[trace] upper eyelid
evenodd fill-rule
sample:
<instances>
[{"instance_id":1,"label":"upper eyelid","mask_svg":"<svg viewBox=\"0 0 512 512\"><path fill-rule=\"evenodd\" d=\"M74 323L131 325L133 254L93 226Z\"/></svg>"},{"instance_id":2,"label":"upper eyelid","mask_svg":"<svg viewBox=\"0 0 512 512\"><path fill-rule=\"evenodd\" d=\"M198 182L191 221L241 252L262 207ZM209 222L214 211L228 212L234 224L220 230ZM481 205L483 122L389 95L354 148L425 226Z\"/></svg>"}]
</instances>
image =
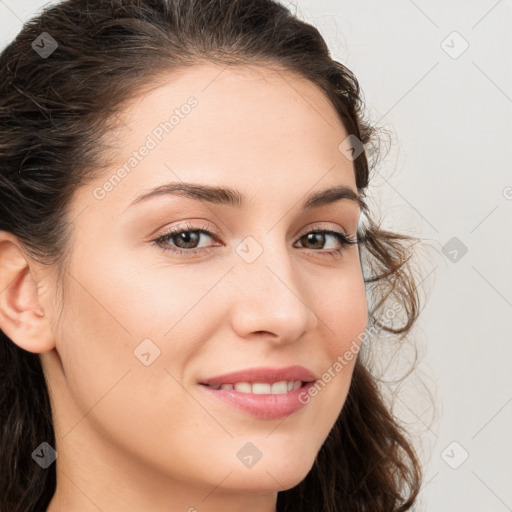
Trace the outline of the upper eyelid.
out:
<instances>
[{"instance_id":1,"label":"upper eyelid","mask_svg":"<svg viewBox=\"0 0 512 512\"><path fill-rule=\"evenodd\" d=\"M187 223L185 225L181 225L169 228L155 239L153 241L157 242L163 239L172 237L175 234L189 231L198 232L206 235L214 239L221 237L215 231L207 225L196 225ZM304 236L312 232L330 232L331 236L336 236L331 233L336 233L341 235L353 243L357 243L358 239L357 233L353 236L344 228L334 228L322 226L317 224L303 230L297 236L297 240L299 240ZM198 248L190 250L201 250ZM188 252L187 249L183 249L183 250Z\"/></svg>"},{"instance_id":2,"label":"upper eyelid","mask_svg":"<svg viewBox=\"0 0 512 512\"><path fill-rule=\"evenodd\" d=\"M221 237L215 230L208 225L200 225L186 224L183 225L167 228L162 234L157 237L157 239L178 233L190 231L201 232L212 237ZM344 228L338 228L328 227L316 224L302 230L298 236L300 238L306 234L317 231L332 231L350 237L349 231Z\"/></svg>"}]
</instances>

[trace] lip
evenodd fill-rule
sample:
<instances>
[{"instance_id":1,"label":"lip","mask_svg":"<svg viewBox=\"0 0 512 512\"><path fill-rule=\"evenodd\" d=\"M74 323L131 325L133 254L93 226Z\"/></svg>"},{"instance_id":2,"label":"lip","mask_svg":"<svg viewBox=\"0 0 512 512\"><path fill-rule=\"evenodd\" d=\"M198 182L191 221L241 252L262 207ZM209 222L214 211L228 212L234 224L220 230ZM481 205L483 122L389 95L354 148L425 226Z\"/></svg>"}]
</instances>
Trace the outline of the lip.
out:
<instances>
[{"instance_id":1,"label":"lip","mask_svg":"<svg viewBox=\"0 0 512 512\"><path fill-rule=\"evenodd\" d=\"M276 382L285 381L301 381L307 383L318 380L313 372L306 368L297 365L280 368L262 367L245 369L226 374L200 380L199 384L211 385L234 384L240 382L246 382L250 383L259 382L272 384Z\"/></svg>"},{"instance_id":2,"label":"lip","mask_svg":"<svg viewBox=\"0 0 512 512\"><path fill-rule=\"evenodd\" d=\"M240 392L233 390L217 389L209 387L203 384L199 384L198 387L208 393L209 397L220 400L225 403L234 407L254 417L267 420L280 418L290 415L303 407L309 402L303 402L299 399L301 395L306 396L310 387L314 386L315 382L308 382L298 389L282 394L257 394Z\"/></svg>"},{"instance_id":3,"label":"lip","mask_svg":"<svg viewBox=\"0 0 512 512\"><path fill-rule=\"evenodd\" d=\"M254 417L262 419L275 419L284 417L297 411L309 402L303 403L299 398L308 392L309 388L313 386L318 379L312 371L304 367L296 365L281 368L263 367L245 369L209 378L201 379L198 383L200 389L204 390L208 395L249 414ZM273 384L282 381L302 381L302 387L282 394L263 394L245 393L234 390L218 389L207 386L245 382L252 383L256 382Z\"/></svg>"}]
</instances>

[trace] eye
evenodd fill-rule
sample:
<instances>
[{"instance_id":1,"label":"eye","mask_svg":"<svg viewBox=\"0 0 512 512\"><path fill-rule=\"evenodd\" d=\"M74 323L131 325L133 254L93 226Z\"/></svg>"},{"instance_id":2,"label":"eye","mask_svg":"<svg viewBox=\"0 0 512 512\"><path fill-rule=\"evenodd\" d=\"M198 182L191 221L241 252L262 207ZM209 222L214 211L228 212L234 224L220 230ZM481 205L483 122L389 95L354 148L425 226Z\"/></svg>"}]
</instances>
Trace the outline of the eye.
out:
<instances>
[{"instance_id":1,"label":"eye","mask_svg":"<svg viewBox=\"0 0 512 512\"><path fill-rule=\"evenodd\" d=\"M210 247L199 247L197 244L205 235L210 238L215 238L217 234L203 227L193 226L187 224L184 226L179 226L169 229L168 232L154 240L154 243L165 251L171 251L179 254L188 255L192 255L199 254ZM175 245L175 246L168 244L171 240Z\"/></svg>"},{"instance_id":2,"label":"eye","mask_svg":"<svg viewBox=\"0 0 512 512\"><path fill-rule=\"evenodd\" d=\"M339 245L338 247L327 251L321 251L332 256L340 255L345 250L346 245L354 245L358 243L357 239L352 237L346 233L332 230L320 230L309 231L298 240L302 244L313 244L313 250L322 249L329 237L334 238L335 242Z\"/></svg>"},{"instance_id":3,"label":"eye","mask_svg":"<svg viewBox=\"0 0 512 512\"><path fill-rule=\"evenodd\" d=\"M214 248L210 245L200 246L201 239L206 237L212 239L218 238L218 235L205 227L186 224L185 226L179 226L171 228L164 234L152 241L165 251L170 251L178 255L186 257L201 254L207 254ZM358 240L344 232L331 230L320 229L316 229L303 234L298 240L303 248L328 256L339 256L345 250L346 246L358 244ZM329 238L334 239L334 243L339 247L329 248L326 251L324 246L328 243ZM306 247L311 244L314 247Z\"/></svg>"}]
</instances>

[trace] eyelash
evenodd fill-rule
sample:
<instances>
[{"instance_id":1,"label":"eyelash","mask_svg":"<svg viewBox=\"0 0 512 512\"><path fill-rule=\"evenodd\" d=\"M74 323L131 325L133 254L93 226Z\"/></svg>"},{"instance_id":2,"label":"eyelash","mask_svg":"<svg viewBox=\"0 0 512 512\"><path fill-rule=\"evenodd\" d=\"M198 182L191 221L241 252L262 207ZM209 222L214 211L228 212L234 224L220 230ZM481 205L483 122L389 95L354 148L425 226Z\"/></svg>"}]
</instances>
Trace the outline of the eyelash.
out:
<instances>
[{"instance_id":1,"label":"eyelash","mask_svg":"<svg viewBox=\"0 0 512 512\"><path fill-rule=\"evenodd\" d=\"M184 249L171 246L166 241L176 235L187 232L193 232L207 235L213 238L218 238L217 234L203 227L186 224L185 226L181 226L170 228L166 233L151 241L158 247L165 251L170 251L175 254L183 256L195 256L201 253L205 254L205 251L210 252L212 248L188 249ZM348 245L358 245L358 240L346 233L324 229L313 229L300 236L299 240L309 234L327 234L335 237L342 246L338 249L327 251L308 249L314 252L320 252L329 257L340 257L342 253Z\"/></svg>"}]
</instances>

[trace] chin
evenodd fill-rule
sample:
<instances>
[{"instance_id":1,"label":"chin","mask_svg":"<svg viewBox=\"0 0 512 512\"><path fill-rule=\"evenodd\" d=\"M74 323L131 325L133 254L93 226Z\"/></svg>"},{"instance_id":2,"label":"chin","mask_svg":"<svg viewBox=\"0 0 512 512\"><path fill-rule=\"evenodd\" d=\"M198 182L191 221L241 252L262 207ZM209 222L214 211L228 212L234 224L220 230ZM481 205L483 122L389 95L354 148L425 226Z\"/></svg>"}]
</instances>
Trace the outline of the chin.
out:
<instances>
[{"instance_id":1,"label":"chin","mask_svg":"<svg viewBox=\"0 0 512 512\"><path fill-rule=\"evenodd\" d=\"M295 460L290 460L284 464L279 464L274 461L270 461L267 465L257 468L258 464L250 469L238 469L231 474L224 482L223 487L228 488L234 492L263 493L290 489L298 485L307 476L313 465L314 461L303 462L299 462Z\"/></svg>"}]
</instances>

